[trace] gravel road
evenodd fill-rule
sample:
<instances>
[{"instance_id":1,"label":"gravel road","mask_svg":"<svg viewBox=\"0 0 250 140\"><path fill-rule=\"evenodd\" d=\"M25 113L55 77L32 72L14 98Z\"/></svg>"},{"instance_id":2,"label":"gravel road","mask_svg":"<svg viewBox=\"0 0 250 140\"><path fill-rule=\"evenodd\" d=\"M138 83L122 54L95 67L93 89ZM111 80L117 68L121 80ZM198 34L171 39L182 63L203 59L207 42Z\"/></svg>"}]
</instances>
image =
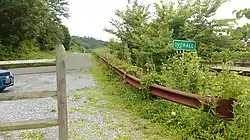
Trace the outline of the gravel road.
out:
<instances>
[{"instance_id":1,"label":"gravel road","mask_svg":"<svg viewBox=\"0 0 250 140\"><path fill-rule=\"evenodd\" d=\"M19 121L28 120L33 120L51 118L57 118L57 113L52 110L57 110L57 101L50 97L49 98L26 100L8 101L0 102L0 123ZM43 91L47 91L56 90L56 77L55 73L41 73L37 74L21 75L16 75L15 78L16 83L14 88L7 89L10 92L14 91L17 92L22 92ZM88 87L95 87L97 86L92 78L90 74L79 71L75 72L72 71L67 73L67 85L68 95L72 98L76 90ZM58 140L57 127L50 127L52 128L40 129L36 129L46 133L46 139L51 140ZM27 132L27 130L23 131L14 131L5 135L13 137L8 139L19 139L18 136L23 132ZM69 102L68 107L69 109L75 106L73 102ZM69 120L74 120L76 116L69 116Z\"/></svg>"},{"instance_id":2,"label":"gravel road","mask_svg":"<svg viewBox=\"0 0 250 140\"><path fill-rule=\"evenodd\" d=\"M67 85L69 121L69 135L70 139L75 140L81 140L83 139L92 140L134 139L132 140L141 139L142 134L129 123L129 116L125 117L127 114L123 112L118 112L104 108L94 106L100 103L107 101L96 99L99 95L92 96L87 89L94 90L98 90L98 94L102 92L101 88L96 84L94 79L91 74L87 72L87 69L93 65L88 55L84 54L71 55L66 56L67 81ZM51 118L57 118L57 101L50 97L48 98L27 100L5 101L0 103L0 124L8 122L12 122L28 120L33 120ZM56 90L56 82L55 67L41 67L39 68L30 68L14 69L10 70L15 74L15 87L10 88L5 92L22 92L47 91ZM23 130L7 132L0 132L0 140L3 136L5 140L58 140L58 127L56 127L28 130ZM97 103L93 101L97 100L99 102Z\"/></svg>"},{"instance_id":3,"label":"gravel road","mask_svg":"<svg viewBox=\"0 0 250 140\"><path fill-rule=\"evenodd\" d=\"M28 100L8 101L0 102L0 124L7 122L12 122L26 120L32 120L50 118L56 118L57 114L53 110L57 109L56 103L57 103L55 99L49 97L49 98L38 99ZM31 68L11 69L15 76L15 87L9 88L5 92L24 92L43 91L47 91L56 90L56 82L55 67L42 67L38 68ZM89 55L83 54L71 54L66 56L66 69L70 72L67 72L67 86L68 94L73 96L76 90L88 87L95 87L97 86L89 73L85 73L87 69L92 66L92 64L89 58ZM39 129L38 130L46 131L46 139L53 140L58 140L57 127L51 127L53 128ZM11 136L13 137L9 139L21 139L17 137L22 131L14 131L3 135L7 137ZM69 104L69 108L75 105ZM69 116L71 120L72 116Z\"/></svg>"}]
</instances>

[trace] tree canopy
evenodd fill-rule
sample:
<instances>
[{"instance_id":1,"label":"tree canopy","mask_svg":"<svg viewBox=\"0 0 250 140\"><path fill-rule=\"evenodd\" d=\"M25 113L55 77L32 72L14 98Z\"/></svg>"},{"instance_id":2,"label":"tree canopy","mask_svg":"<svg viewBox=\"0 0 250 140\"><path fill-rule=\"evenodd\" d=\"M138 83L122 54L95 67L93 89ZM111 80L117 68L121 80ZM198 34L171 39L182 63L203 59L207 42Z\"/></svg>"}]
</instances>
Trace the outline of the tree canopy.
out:
<instances>
[{"instance_id":1,"label":"tree canopy","mask_svg":"<svg viewBox=\"0 0 250 140\"><path fill-rule=\"evenodd\" d=\"M31 51L32 49L29 47L33 46L33 50L38 48L44 51L53 50L57 44L62 43L66 49L69 49L69 41L70 36L68 30L65 26L61 24L61 17L69 17L68 7L67 9L68 2L65 0L57 1L59 0L2 0L0 4L0 43L1 59L13 59L21 57Z\"/></svg>"},{"instance_id":2,"label":"tree canopy","mask_svg":"<svg viewBox=\"0 0 250 140\"><path fill-rule=\"evenodd\" d=\"M211 59L215 53L227 51L229 52L233 51L246 50L246 47L241 40L246 38L247 34L246 29L249 25L234 30L234 25L237 18L229 19L211 20L212 16L216 13L217 9L228 0L204 0L196 1L198 0L178 1L178 4L175 4L171 1L158 3L152 3L156 11L153 13L148 10L151 5L146 5L135 0L133 1L129 1L126 10L117 10L115 14L117 18L113 19L110 21L112 28L104 30L116 36L120 42L117 49L123 50L122 47L128 48L133 64L140 63L139 66L143 66L146 62L150 61L154 64L161 64L176 53L172 48L172 44L173 40L192 40L197 42L197 49L198 55L204 59ZM244 10L242 11L238 11L238 15L248 17L248 12Z\"/></svg>"}]
</instances>

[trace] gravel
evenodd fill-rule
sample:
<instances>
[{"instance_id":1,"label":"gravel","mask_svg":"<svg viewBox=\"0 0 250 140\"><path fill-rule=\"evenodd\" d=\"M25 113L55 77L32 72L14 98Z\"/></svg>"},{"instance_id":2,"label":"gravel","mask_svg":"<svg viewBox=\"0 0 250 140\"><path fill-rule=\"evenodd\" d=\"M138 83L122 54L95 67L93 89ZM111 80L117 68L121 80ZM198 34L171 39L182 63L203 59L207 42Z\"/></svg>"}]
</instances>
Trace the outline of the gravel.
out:
<instances>
[{"instance_id":1,"label":"gravel","mask_svg":"<svg viewBox=\"0 0 250 140\"><path fill-rule=\"evenodd\" d=\"M98 108L93 106L87 103L91 102L87 99L88 92L84 90L76 90L88 87L94 88L98 88L98 85L94 81L90 74L88 74L81 72L67 72L67 84L69 96L68 98L69 124L69 135L70 139L82 139L84 138L90 140L117 139L117 135L125 135L132 136L134 140L135 138L142 134L132 134L130 133L122 127L117 127L117 125L121 124L121 120L112 115L114 111L103 108ZM26 120L33 120L49 118L57 118L57 113L51 110L57 110L57 101L54 99L49 97L49 98L26 100L21 100L0 102L0 123L19 121ZM55 78L55 73L48 73L44 74L20 75L16 76L17 81L15 88L8 89L9 92L14 91L22 92L27 91L42 91L43 89L50 90L55 90L56 83ZM54 127L31 130L24 130L14 131L1 134L8 140L15 140L21 139L20 134L24 133L39 132L43 132L46 140L58 140L58 126ZM82 96L79 100L75 100L75 95L76 93ZM80 109L80 111L71 112L72 109ZM131 129L129 124L127 129ZM113 129L109 129L109 127L114 127ZM31 139L33 140L36 138L32 137Z\"/></svg>"},{"instance_id":2,"label":"gravel","mask_svg":"<svg viewBox=\"0 0 250 140\"><path fill-rule=\"evenodd\" d=\"M141 139L137 138L142 134L134 134L130 133L131 129L130 124L126 129L123 127L116 127L117 124L121 124L120 119L116 118L118 116L113 116L114 112L112 110L108 110L91 106L88 99L84 97L88 92L84 90L78 90L85 88L98 88L98 86L95 82L93 77L88 73L86 73L86 69L92 65L90 60L84 55L79 54L67 59L68 64L69 60L75 64L68 65L68 70L78 69L78 71L73 71L67 72L67 92L69 96L68 100L69 122L69 135L70 139L87 139L91 140L116 139L118 135L127 135L133 137L132 139ZM0 124L8 122L12 122L28 120L33 120L51 118L57 118L57 101L49 96L48 98L27 100L20 100L0 102ZM15 75L15 87L6 89L6 92L22 92L45 91L51 91L56 90L56 76L54 72L48 73L36 73L44 70L38 68L34 69L30 68L17 70L13 70ZM35 132L43 132L46 140L58 140L58 126L54 127L31 130L23 130L0 133L0 139L5 136L5 140L18 140L22 139L19 134ZM84 96L79 100L75 100L74 96L76 93ZM41 138L35 138L32 135L32 140L36 139L45 140ZM80 109L80 111L70 112L75 109ZM81 62L86 64L78 64L75 62ZM112 129L108 129L108 127L115 127ZM48 71L43 71L46 72L52 71L49 68Z\"/></svg>"},{"instance_id":3,"label":"gravel","mask_svg":"<svg viewBox=\"0 0 250 140\"><path fill-rule=\"evenodd\" d=\"M57 118L57 113L51 111L57 109L57 101L49 96L49 98L37 99L28 100L24 100L8 101L0 102L0 123L13 122L17 121L32 120L51 118ZM7 92L22 92L45 91L50 91L56 90L56 77L55 73L38 73L40 74L18 75L15 76L15 87L7 89ZM76 90L88 87L97 87L96 83L95 83L90 74L88 74L81 72L67 72L67 85L68 95L71 97ZM50 140L56 140L58 136L57 127L51 127L53 128L39 129L43 132L47 131L46 132L46 138ZM12 135L18 136L22 131L14 131L9 134ZM69 107L70 109L73 103L69 102ZM18 139L15 136L14 139ZM71 116L68 118L71 119Z\"/></svg>"}]
</instances>

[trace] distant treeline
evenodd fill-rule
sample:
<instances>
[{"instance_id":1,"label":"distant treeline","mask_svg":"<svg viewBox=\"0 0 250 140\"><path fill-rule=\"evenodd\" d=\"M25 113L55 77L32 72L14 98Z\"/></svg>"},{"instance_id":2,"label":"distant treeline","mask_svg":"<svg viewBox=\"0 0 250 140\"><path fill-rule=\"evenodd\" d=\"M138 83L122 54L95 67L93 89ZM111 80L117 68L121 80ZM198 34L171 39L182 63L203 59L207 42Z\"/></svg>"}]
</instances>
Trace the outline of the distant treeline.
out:
<instances>
[{"instance_id":1,"label":"distant treeline","mask_svg":"<svg viewBox=\"0 0 250 140\"><path fill-rule=\"evenodd\" d=\"M84 52L89 52L93 49L106 46L107 44L107 42L93 38L94 37L85 37L73 36L71 37L70 50Z\"/></svg>"}]
</instances>

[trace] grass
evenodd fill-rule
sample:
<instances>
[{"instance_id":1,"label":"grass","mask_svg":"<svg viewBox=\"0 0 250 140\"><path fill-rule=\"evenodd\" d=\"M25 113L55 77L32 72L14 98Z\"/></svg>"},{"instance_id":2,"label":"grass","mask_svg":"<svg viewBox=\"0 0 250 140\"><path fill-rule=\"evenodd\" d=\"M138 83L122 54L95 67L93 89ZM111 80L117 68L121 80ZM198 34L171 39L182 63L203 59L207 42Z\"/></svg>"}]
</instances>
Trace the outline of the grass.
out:
<instances>
[{"instance_id":1,"label":"grass","mask_svg":"<svg viewBox=\"0 0 250 140\"><path fill-rule=\"evenodd\" d=\"M93 68L92 70L98 82L102 84L105 87L103 92L113 98L117 99L113 101L116 106L121 106L121 110L128 110L131 114L150 121L151 123L156 124L162 128L160 133L169 139L185 139L189 140L198 139L245 139L249 137L249 123L245 123L250 120L245 118L249 115L249 101L248 99L249 91L247 87L247 81L239 78L236 74L220 73L216 80L211 81L211 83L216 84L217 82L221 82L221 86L213 87L212 93L216 93L216 91L223 95L223 97L234 97L235 93L240 94L236 103L234 106L234 121L228 121L220 119L217 115L213 115L213 110L211 113L205 112L201 109L197 110L190 108L158 98L149 97L146 91L139 91L128 84L125 84L117 75L104 64L100 64L100 60L96 60L97 66L100 68ZM164 75L165 80L171 81L170 77L178 73L182 73L179 71L173 71L173 75ZM179 84L182 88L183 86L179 80ZM150 134L154 134L158 135L156 131ZM150 81L152 77L149 79L145 79Z\"/></svg>"},{"instance_id":2,"label":"grass","mask_svg":"<svg viewBox=\"0 0 250 140\"><path fill-rule=\"evenodd\" d=\"M100 66L96 66L91 70L96 77L96 79L101 87L97 88L85 88L76 92L73 96L72 100L76 104L82 100L86 100L86 105L79 105L78 107L70 108L69 113L73 115L75 113L82 113L88 116L72 122L72 120L69 124L70 128L69 132L70 138L77 139L85 139L90 138L86 135L94 135L102 138L107 140L115 137L109 136L106 132L116 131L120 132L116 134L115 138L119 140L138 139L150 139L148 140L155 139L160 140L166 138L164 132L161 131L165 128L162 128L159 124L150 122L135 115L129 110L124 108L124 105L119 98L120 97L112 96L112 92L118 92L115 86L111 88L102 81L100 81L105 75L99 75ZM97 116L104 116L104 120L100 124L91 119ZM84 132L85 136L83 137L80 136L80 132ZM76 127L81 129L81 131L77 131L80 129L71 129ZM170 139L176 139L172 135ZM108 90L111 93L107 93Z\"/></svg>"},{"instance_id":3,"label":"grass","mask_svg":"<svg viewBox=\"0 0 250 140\"><path fill-rule=\"evenodd\" d=\"M55 59L56 57L56 51L45 51L47 52L43 51L41 51L35 54L37 55L32 58L35 59Z\"/></svg>"},{"instance_id":4,"label":"grass","mask_svg":"<svg viewBox=\"0 0 250 140\"><path fill-rule=\"evenodd\" d=\"M40 140L46 140L45 137L45 133L37 131L32 131L30 132L21 132L19 136L21 137L19 138L25 139Z\"/></svg>"},{"instance_id":5,"label":"grass","mask_svg":"<svg viewBox=\"0 0 250 140\"><path fill-rule=\"evenodd\" d=\"M91 106L98 108L102 108L108 110L112 110L112 117L108 116L105 117L105 122L108 123L113 122L112 118L118 118L122 122L119 124L108 125L106 129L116 129L121 128L131 134L138 131L143 133L142 139L169 139L173 140L177 139L181 139L179 134L165 128L159 123L154 122L144 118L139 115L138 112L143 107L145 102L140 102L140 100L132 99L131 96L136 96L137 93L133 93L134 89L123 83L119 78L115 78L115 76L109 77L113 74L109 71L108 71L101 65L97 62L95 67L90 70L96 78L97 83L103 88L86 89L89 94L85 98L87 99L87 103ZM116 136L117 138L123 140L129 139L130 138L126 135L121 134Z\"/></svg>"},{"instance_id":6,"label":"grass","mask_svg":"<svg viewBox=\"0 0 250 140\"><path fill-rule=\"evenodd\" d=\"M126 94L125 96L129 96L134 93L132 91L128 94L124 93L122 89L126 87L118 78L112 79L112 83L110 77L106 74L110 71L104 71L102 66L98 64L90 70L96 78L97 83L101 86L97 88L86 88L76 91L69 103L72 102L79 106L77 107L69 108L69 114L74 116L74 113L82 113L87 116L74 121L70 121L69 128L69 137L77 140L90 138L88 135L93 135L107 140L111 139L110 137L120 140L137 139L149 140L154 139L160 140L171 139L171 140L178 139L178 135L166 135L167 131L161 124L152 122L146 119L142 118L133 111L133 107L134 108L139 105L144 105L139 102L129 109L127 106L129 102L127 102L122 98L121 94ZM24 138L30 138L35 140L39 138L43 139L43 132L25 132L20 135L20 137ZM99 115L104 115L104 121L100 124L90 119ZM112 132L114 131L118 132L114 136L110 136L105 132ZM86 105L77 104L83 100L86 100ZM82 132L87 135L81 136ZM54 109L50 112L55 112L56 110ZM74 127L81 128L80 130Z\"/></svg>"}]
</instances>

